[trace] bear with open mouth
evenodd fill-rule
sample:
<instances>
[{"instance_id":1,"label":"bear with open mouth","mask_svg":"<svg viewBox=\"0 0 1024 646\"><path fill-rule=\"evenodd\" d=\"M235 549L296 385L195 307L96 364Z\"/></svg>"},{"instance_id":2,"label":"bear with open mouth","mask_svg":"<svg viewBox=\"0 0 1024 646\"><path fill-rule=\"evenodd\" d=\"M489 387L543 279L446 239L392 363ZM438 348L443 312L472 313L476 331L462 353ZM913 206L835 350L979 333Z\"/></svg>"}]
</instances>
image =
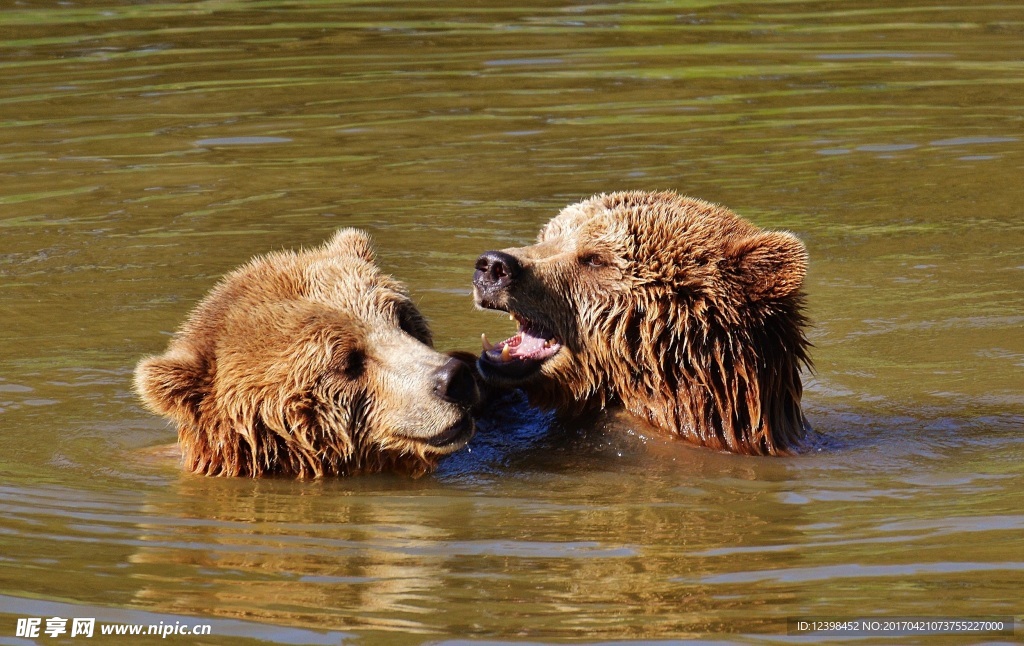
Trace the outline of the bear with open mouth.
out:
<instances>
[{"instance_id":1,"label":"bear with open mouth","mask_svg":"<svg viewBox=\"0 0 1024 646\"><path fill-rule=\"evenodd\" d=\"M617 404L651 424L701 446L742 454L773 455L793 453L803 446L810 430L801 407L801 369L811 367L805 330L803 283L807 265L806 246L790 232L765 231L721 206L669 192L622 192L598 195L565 208L541 230L536 245L486 252L475 262L474 299L478 308L505 311L519 324L516 335L494 344L485 335L477 366L485 381L497 386L523 388L534 403L572 417Z\"/></svg>"},{"instance_id":2,"label":"bear with open mouth","mask_svg":"<svg viewBox=\"0 0 1024 646\"><path fill-rule=\"evenodd\" d=\"M195 308L163 354L140 360L135 372L135 387L147 408L174 421L185 469L198 474L254 477L266 475L310 477L392 471L418 476L433 469L439 458L463 447L475 433L471 409L480 402L477 378L470 362L434 351L430 330L402 284L377 269L368 235L355 229L342 229L323 245L310 250L274 252L257 258L226 276Z\"/></svg>"}]
</instances>

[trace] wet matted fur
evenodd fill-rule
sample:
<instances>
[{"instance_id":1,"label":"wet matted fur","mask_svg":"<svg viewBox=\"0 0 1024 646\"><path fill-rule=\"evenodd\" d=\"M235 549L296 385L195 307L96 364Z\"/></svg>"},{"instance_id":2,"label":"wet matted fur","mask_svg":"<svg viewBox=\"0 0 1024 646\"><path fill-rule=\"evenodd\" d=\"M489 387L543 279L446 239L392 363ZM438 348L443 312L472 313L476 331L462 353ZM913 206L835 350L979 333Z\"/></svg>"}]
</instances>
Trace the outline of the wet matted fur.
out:
<instances>
[{"instance_id":1,"label":"wet matted fur","mask_svg":"<svg viewBox=\"0 0 1024 646\"><path fill-rule=\"evenodd\" d=\"M519 322L519 334L501 343L486 345L477 364L486 379L497 385L524 387L533 402L571 417L616 403L648 422L699 445L739 453L769 455L790 453L800 447L809 429L801 408L801 368L810 368L802 287L808 261L804 244L789 232L763 230L723 207L670 192L621 192L599 195L565 208L542 229L535 245L486 253L477 261L474 296L479 307L509 311Z\"/></svg>"},{"instance_id":2,"label":"wet matted fur","mask_svg":"<svg viewBox=\"0 0 1024 646\"><path fill-rule=\"evenodd\" d=\"M393 470L418 475L433 469L438 458L462 447L472 435L474 425L467 410L478 401L474 377L466 364L432 350L429 327L400 283L378 270L367 234L344 228L325 244L312 250L275 252L257 258L226 276L189 315L164 354L143 359L135 370L135 388L148 408L173 420L185 469L199 474L254 477L268 474L313 477Z\"/></svg>"}]
</instances>

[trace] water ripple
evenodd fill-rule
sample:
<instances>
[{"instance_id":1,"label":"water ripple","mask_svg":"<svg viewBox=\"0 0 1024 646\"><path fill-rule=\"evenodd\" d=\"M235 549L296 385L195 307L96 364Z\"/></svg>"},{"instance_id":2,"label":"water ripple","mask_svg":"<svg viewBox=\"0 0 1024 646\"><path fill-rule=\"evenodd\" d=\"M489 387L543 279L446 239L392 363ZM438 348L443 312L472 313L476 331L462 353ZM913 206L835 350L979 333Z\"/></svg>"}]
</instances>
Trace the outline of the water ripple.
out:
<instances>
[{"instance_id":1,"label":"water ripple","mask_svg":"<svg viewBox=\"0 0 1024 646\"><path fill-rule=\"evenodd\" d=\"M852 564L799 568L773 569L750 572L738 572L702 577L699 582L710 584L721 584L754 583L768 581L779 583L803 583L813 581L871 578L889 579L894 578L939 575L978 573L1003 571L1010 572L1024 571L1024 562L946 562L921 563L900 565L872 565Z\"/></svg>"}]
</instances>

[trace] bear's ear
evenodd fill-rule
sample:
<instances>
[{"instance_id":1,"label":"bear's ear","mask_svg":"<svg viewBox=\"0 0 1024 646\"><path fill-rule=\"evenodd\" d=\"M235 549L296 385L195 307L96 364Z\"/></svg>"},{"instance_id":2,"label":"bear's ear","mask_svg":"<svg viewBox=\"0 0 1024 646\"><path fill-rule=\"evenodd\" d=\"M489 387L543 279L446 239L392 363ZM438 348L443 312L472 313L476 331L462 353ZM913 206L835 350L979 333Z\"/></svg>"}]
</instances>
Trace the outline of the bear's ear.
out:
<instances>
[{"instance_id":1,"label":"bear's ear","mask_svg":"<svg viewBox=\"0 0 1024 646\"><path fill-rule=\"evenodd\" d=\"M198 360L189 353L173 350L164 355L145 358L138 363L134 376L134 387L146 406L151 410L181 423L194 422L198 416L198 407L208 389L204 372Z\"/></svg>"},{"instance_id":2,"label":"bear's ear","mask_svg":"<svg viewBox=\"0 0 1024 646\"><path fill-rule=\"evenodd\" d=\"M375 258L372 241L369 235L364 231L353 228L339 229L328 242L325 247L332 253L350 256L362 259L368 262L374 262Z\"/></svg>"},{"instance_id":3,"label":"bear's ear","mask_svg":"<svg viewBox=\"0 0 1024 646\"><path fill-rule=\"evenodd\" d=\"M739 268L739 275L749 297L755 300L784 298L793 295L801 289L806 274L808 258L804 244L793 234L780 231L763 231L752 236L737 246L735 252Z\"/></svg>"}]
</instances>

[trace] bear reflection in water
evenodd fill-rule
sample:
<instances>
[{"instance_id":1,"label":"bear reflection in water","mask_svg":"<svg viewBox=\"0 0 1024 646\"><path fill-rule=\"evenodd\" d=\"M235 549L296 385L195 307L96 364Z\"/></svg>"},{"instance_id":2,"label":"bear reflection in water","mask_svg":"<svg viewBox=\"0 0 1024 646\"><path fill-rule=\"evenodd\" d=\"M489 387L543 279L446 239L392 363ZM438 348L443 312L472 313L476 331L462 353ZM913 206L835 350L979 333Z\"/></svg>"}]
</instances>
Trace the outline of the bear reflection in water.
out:
<instances>
[{"instance_id":1,"label":"bear reflection in water","mask_svg":"<svg viewBox=\"0 0 1024 646\"><path fill-rule=\"evenodd\" d=\"M342 630L389 643L412 643L469 635L557 640L677 638L681 635L733 629L753 633L778 627L779 615L750 613L751 604L787 603L793 586L706 580L725 573L782 570L800 565L806 558L800 549L782 549L806 539L806 506L785 503L797 466L792 460L757 460L700 449L661 435L639 451L632 436L610 433L604 446L601 423L584 433L543 433L544 428L491 428L485 418L469 448L445 458L434 476L414 480L389 474L312 480L196 478L161 470L168 486L148 492L127 558L132 606L165 613L240 619L321 630ZM451 611L469 596L477 614ZM485 621L479 629L466 621Z\"/></svg>"}]
</instances>

